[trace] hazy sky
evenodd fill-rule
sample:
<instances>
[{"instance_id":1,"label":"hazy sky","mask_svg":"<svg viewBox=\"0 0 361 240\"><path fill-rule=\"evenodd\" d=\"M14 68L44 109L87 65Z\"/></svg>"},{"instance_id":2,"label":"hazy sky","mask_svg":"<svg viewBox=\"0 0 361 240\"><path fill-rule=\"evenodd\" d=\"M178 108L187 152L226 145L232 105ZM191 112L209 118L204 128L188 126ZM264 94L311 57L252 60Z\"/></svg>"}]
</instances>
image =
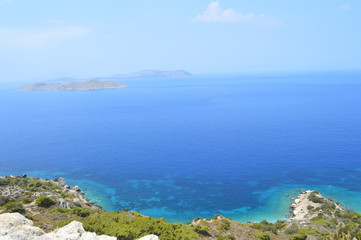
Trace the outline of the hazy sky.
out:
<instances>
[{"instance_id":1,"label":"hazy sky","mask_svg":"<svg viewBox=\"0 0 361 240\"><path fill-rule=\"evenodd\" d=\"M127 73L145 69L184 69L194 73L238 73L247 72L361 69L361 0L260 0L256 1L234 0L135 0L131 1L119 0L0 0L0 81L34 81L68 76L78 78L110 75L118 73Z\"/></svg>"}]
</instances>

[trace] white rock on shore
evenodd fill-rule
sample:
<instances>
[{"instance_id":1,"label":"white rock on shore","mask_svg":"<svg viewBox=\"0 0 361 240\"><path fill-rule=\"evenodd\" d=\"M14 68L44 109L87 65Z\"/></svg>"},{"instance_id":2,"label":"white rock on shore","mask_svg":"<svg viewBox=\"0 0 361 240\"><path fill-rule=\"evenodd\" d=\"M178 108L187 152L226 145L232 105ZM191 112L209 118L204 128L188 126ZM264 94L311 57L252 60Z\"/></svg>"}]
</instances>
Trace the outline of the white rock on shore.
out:
<instances>
[{"instance_id":1,"label":"white rock on shore","mask_svg":"<svg viewBox=\"0 0 361 240\"><path fill-rule=\"evenodd\" d=\"M149 235L144 237L143 237L138 240L159 240L158 236L154 235Z\"/></svg>"},{"instance_id":2,"label":"white rock on shore","mask_svg":"<svg viewBox=\"0 0 361 240\"><path fill-rule=\"evenodd\" d=\"M41 228L35 227L32 221L27 219L22 215L18 213L6 213L0 215L0 240L116 240L116 237L104 236L106 235L99 236L94 233L86 232L80 222L74 221L67 225L50 233L45 233ZM158 240L158 237L154 235L151 235L141 238L141 240Z\"/></svg>"}]
</instances>

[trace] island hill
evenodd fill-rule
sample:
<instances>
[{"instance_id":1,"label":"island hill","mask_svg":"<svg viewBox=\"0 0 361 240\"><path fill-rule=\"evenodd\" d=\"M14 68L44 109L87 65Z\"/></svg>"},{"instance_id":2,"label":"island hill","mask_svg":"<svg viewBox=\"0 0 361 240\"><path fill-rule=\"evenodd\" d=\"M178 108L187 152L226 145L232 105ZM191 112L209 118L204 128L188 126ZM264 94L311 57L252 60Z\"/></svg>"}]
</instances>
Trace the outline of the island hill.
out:
<instances>
[{"instance_id":1,"label":"island hill","mask_svg":"<svg viewBox=\"0 0 361 240\"><path fill-rule=\"evenodd\" d=\"M18 88L17 90L22 91L32 91L53 90L92 90L105 89L124 88L129 86L127 85L123 85L111 80L107 81L92 80L88 80L88 81L77 82L59 83L39 83L24 85Z\"/></svg>"},{"instance_id":2,"label":"island hill","mask_svg":"<svg viewBox=\"0 0 361 240\"><path fill-rule=\"evenodd\" d=\"M83 192L76 186L72 188L68 186L63 178L52 180L33 178L23 176L12 176L0 177L0 239L13 240L58 240L62 239L75 240L139 240L229 240L361 240L361 214L351 211L330 198L326 198L316 191L300 191L299 195L290 201L290 213L287 220L279 220L273 223L265 221L241 223L217 214L211 219L196 218L191 222L187 224L167 222L164 218L156 219L134 211L125 210L114 212L107 212L87 199Z\"/></svg>"},{"instance_id":3,"label":"island hill","mask_svg":"<svg viewBox=\"0 0 361 240\"><path fill-rule=\"evenodd\" d=\"M193 76L192 74L186 71L182 70L165 71L153 70L142 70L144 71L137 72L130 74L122 74L114 75L113 77L117 79L133 79L152 78L184 78Z\"/></svg>"},{"instance_id":4,"label":"island hill","mask_svg":"<svg viewBox=\"0 0 361 240\"><path fill-rule=\"evenodd\" d=\"M54 90L90 90L107 89L124 88L129 86L127 85L121 84L116 81L120 80L133 79L158 78L185 78L193 75L183 70L166 71L150 70L146 70L130 74L119 74L109 77L100 77L89 80L78 80L70 78L65 78L54 80L47 81L43 83L38 83L23 85L16 90L23 91L31 91Z\"/></svg>"}]
</instances>

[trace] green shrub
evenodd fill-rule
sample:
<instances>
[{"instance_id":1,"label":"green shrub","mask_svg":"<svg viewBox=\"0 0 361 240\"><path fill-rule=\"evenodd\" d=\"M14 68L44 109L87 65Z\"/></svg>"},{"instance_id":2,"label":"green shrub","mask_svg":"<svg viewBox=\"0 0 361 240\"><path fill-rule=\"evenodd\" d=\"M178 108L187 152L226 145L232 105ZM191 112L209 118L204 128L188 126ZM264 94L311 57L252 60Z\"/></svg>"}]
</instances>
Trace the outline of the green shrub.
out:
<instances>
[{"instance_id":1,"label":"green shrub","mask_svg":"<svg viewBox=\"0 0 361 240\"><path fill-rule=\"evenodd\" d=\"M11 182L6 179L0 178L0 186L6 186Z\"/></svg>"},{"instance_id":2,"label":"green shrub","mask_svg":"<svg viewBox=\"0 0 361 240\"><path fill-rule=\"evenodd\" d=\"M307 235L306 235L302 233L298 233L298 234L293 235L289 238L292 240L306 240L307 239Z\"/></svg>"},{"instance_id":3,"label":"green shrub","mask_svg":"<svg viewBox=\"0 0 361 240\"><path fill-rule=\"evenodd\" d=\"M5 204L5 208L7 212L12 212L10 213L16 212L21 213L25 212L25 210L22 204L18 202L7 202L9 203Z\"/></svg>"},{"instance_id":4,"label":"green shrub","mask_svg":"<svg viewBox=\"0 0 361 240\"><path fill-rule=\"evenodd\" d=\"M215 220L219 218L217 217L222 217L222 215L218 214L216 214L213 218Z\"/></svg>"},{"instance_id":5,"label":"green shrub","mask_svg":"<svg viewBox=\"0 0 361 240\"><path fill-rule=\"evenodd\" d=\"M61 191L60 196L61 198L65 198L64 199L69 197L70 195L68 193L62 192Z\"/></svg>"},{"instance_id":6,"label":"green shrub","mask_svg":"<svg viewBox=\"0 0 361 240\"><path fill-rule=\"evenodd\" d=\"M292 224L292 225L288 227L285 231L286 234L291 234L289 235L297 234L299 232L299 228L296 224Z\"/></svg>"},{"instance_id":7,"label":"green shrub","mask_svg":"<svg viewBox=\"0 0 361 240\"><path fill-rule=\"evenodd\" d=\"M256 235L256 237L262 240L270 240L271 239L269 234L262 232L257 232Z\"/></svg>"},{"instance_id":8,"label":"green shrub","mask_svg":"<svg viewBox=\"0 0 361 240\"><path fill-rule=\"evenodd\" d=\"M274 226L277 230L281 230L282 229L287 225L287 221L283 220L278 220L274 225Z\"/></svg>"},{"instance_id":9,"label":"green shrub","mask_svg":"<svg viewBox=\"0 0 361 240\"><path fill-rule=\"evenodd\" d=\"M225 231L230 230L230 221L226 219L222 219L220 224L218 226L217 224L217 229L220 230L221 230Z\"/></svg>"},{"instance_id":10,"label":"green shrub","mask_svg":"<svg viewBox=\"0 0 361 240\"><path fill-rule=\"evenodd\" d=\"M158 235L163 240L193 240L200 239L192 227L179 223L169 223L163 218L157 219L149 217L133 215L129 217L129 213L119 212L103 212L105 213L92 214L83 220L85 230L97 233L99 235L103 234L117 237L120 240L130 240L137 239L150 234Z\"/></svg>"},{"instance_id":11,"label":"green shrub","mask_svg":"<svg viewBox=\"0 0 361 240\"><path fill-rule=\"evenodd\" d=\"M72 214L72 210L71 209L63 208L55 208L55 209L48 211L51 213L56 213L54 212L59 213Z\"/></svg>"},{"instance_id":12,"label":"green shrub","mask_svg":"<svg viewBox=\"0 0 361 240\"><path fill-rule=\"evenodd\" d=\"M256 223L249 226L251 227L264 232L265 231L269 231L275 233L273 234L277 234L279 228L280 229L282 228L286 225L285 221L280 221L275 224L270 223L264 220L259 223Z\"/></svg>"},{"instance_id":13,"label":"green shrub","mask_svg":"<svg viewBox=\"0 0 361 240\"><path fill-rule=\"evenodd\" d=\"M53 199L49 197L45 196L40 196L36 199L36 203L39 207L48 208L56 204L56 201Z\"/></svg>"},{"instance_id":14,"label":"green shrub","mask_svg":"<svg viewBox=\"0 0 361 240\"><path fill-rule=\"evenodd\" d=\"M219 234L215 237L217 237L217 240L236 240L236 238L232 235L223 235Z\"/></svg>"},{"instance_id":15,"label":"green shrub","mask_svg":"<svg viewBox=\"0 0 361 240\"><path fill-rule=\"evenodd\" d=\"M317 218L311 219L311 221L313 224L322 226L330 229L335 227L335 224L334 223L330 221L325 219L321 219L316 217Z\"/></svg>"},{"instance_id":16,"label":"green shrub","mask_svg":"<svg viewBox=\"0 0 361 240\"><path fill-rule=\"evenodd\" d=\"M194 231L199 234L205 236L209 236L210 234L209 232L212 230L208 227L204 226L195 225L193 226L192 226Z\"/></svg>"},{"instance_id":17,"label":"green shrub","mask_svg":"<svg viewBox=\"0 0 361 240\"><path fill-rule=\"evenodd\" d=\"M28 179L24 179L23 181L27 181L26 184L25 189L31 191L35 192L44 191L48 191L61 190L61 187L58 185L49 181L44 181L34 180L28 181L26 180ZM19 180L21 180L20 178ZM19 185L18 183L17 185Z\"/></svg>"},{"instance_id":18,"label":"green shrub","mask_svg":"<svg viewBox=\"0 0 361 240\"><path fill-rule=\"evenodd\" d=\"M30 198L25 198L21 201L25 204L26 204L30 203L34 201L34 199Z\"/></svg>"},{"instance_id":19,"label":"green shrub","mask_svg":"<svg viewBox=\"0 0 361 240\"><path fill-rule=\"evenodd\" d=\"M310 235L314 236L319 237L322 239L329 239L329 233L325 232L322 232L314 228L301 228L298 233L301 234L308 235L306 236Z\"/></svg>"},{"instance_id":20,"label":"green shrub","mask_svg":"<svg viewBox=\"0 0 361 240\"><path fill-rule=\"evenodd\" d=\"M308 200L309 200L315 203L324 203L324 199L318 196L318 192L316 191L313 192L309 194L311 195L308 196Z\"/></svg>"},{"instance_id":21,"label":"green shrub","mask_svg":"<svg viewBox=\"0 0 361 240\"><path fill-rule=\"evenodd\" d=\"M73 209L72 207L71 213L72 213L79 216L80 217L86 217L90 215L91 213L92 212L88 209L84 208L74 207Z\"/></svg>"},{"instance_id":22,"label":"green shrub","mask_svg":"<svg viewBox=\"0 0 361 240\"><path fill-rule=\"evenodd\" d=\"M5 204L9 202L9 199L7 197L1 196L0 197L0 207L5 205Z\"/></svg>"}]
</instances>

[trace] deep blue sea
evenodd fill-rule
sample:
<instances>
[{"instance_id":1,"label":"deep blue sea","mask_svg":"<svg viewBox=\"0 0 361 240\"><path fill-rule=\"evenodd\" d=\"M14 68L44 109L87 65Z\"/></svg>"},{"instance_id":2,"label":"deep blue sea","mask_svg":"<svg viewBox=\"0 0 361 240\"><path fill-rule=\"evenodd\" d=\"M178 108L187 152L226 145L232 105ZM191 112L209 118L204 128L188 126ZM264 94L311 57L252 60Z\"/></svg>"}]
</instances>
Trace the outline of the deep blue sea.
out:
<instances>
[{"instance_id":1,"label":"deep blue sea","mask_svg":"<svg viewBox=\"0 0 361 240\"><path fill-rule=\"evenodd\" d=\"M164 217L170 221L188 222L197 217L211 217L218 213L240 221L267 220L272 221L286 217L290 200L300 189L316 189L355 210L361 211L361 72L326 73L200 76L184 79L149 79L124 81L130 88L89 91L53 91L21 92L4 85L0 90L0 174L14 174L27 173L32 176L52 178L65 177L72 186L77 185L86 192L87 196L108 210L132 209L154 217Z\"/></svg>"}]
</instances>

